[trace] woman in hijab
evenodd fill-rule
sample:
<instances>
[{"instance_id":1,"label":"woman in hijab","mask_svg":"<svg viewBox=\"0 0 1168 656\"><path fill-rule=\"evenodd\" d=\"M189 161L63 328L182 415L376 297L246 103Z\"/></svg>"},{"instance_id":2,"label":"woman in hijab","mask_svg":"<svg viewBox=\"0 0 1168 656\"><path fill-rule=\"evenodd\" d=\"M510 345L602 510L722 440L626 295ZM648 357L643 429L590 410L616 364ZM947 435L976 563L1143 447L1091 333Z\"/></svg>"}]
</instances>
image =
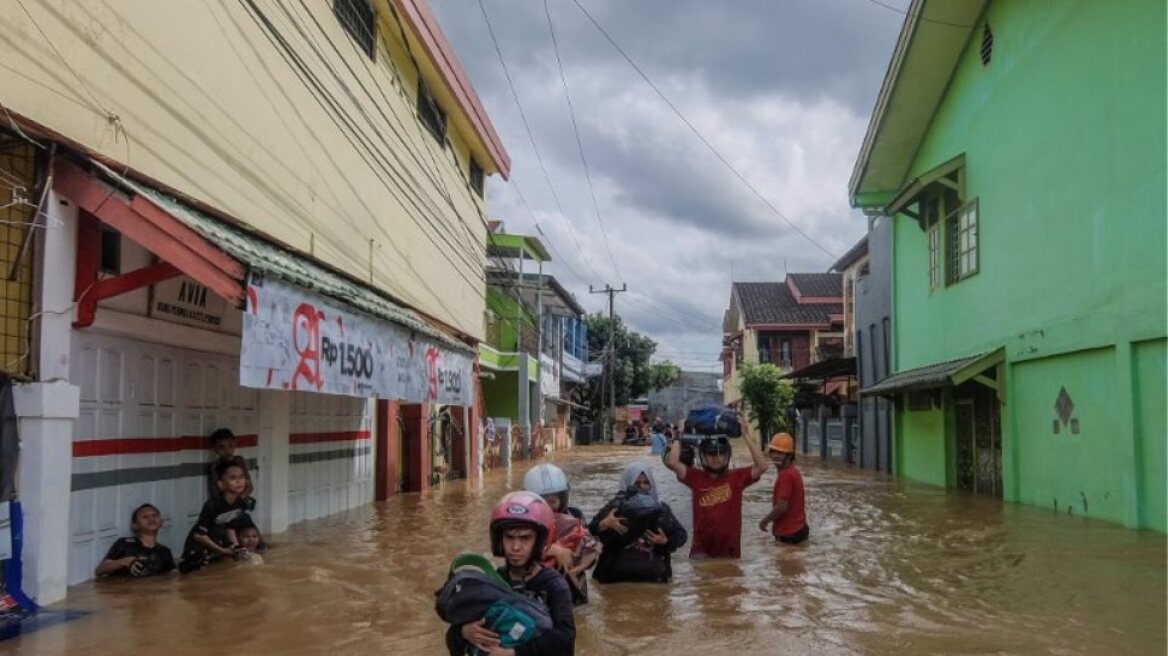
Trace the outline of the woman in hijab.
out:
<instances>
[{"instance_id":1,"label":"woman in hijab","mask_svg":"<svg viewBox=\"0 0 1168 656\"><path fill-rule=\"evenodd\" d=\"M655 582L668 582L672 576L671 554L686 543L687 535L667 504L659 500L657 487L649 462L634 462L627 467L621 477L618 493L595 516L589 526L591 532L601 540L603 549L593 574L595 580L602 583L626 581Z\"/></svg>"}]
</instances>

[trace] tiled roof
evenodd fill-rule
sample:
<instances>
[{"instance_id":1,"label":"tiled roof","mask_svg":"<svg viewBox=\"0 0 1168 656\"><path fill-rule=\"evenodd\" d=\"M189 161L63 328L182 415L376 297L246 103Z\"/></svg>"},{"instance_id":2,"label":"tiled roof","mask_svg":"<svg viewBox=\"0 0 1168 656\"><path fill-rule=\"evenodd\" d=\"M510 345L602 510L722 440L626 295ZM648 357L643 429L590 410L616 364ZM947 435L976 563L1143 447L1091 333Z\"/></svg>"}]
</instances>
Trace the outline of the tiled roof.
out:
<instances>
[{"instance_id":1,"label":"tiled roof","mask_svg":"<svg viewBox=\"0 0 1168 656\"><path fill-rule=\"evenodd\" d=\"M734 282L734 290L743 311L746 325L767 324L826 324L831 322L830 315L843 313L842 304L799 305L789 291L785 283L779 282ZM802 274L816 276L821 274Z\"/></svg>"},{"instance_id":2,"label":"tiled roof","mask_svg":"<svg viewBox=\"0 0 1168 656\"><path fill-rule=\"evenodd\" d=\"M803 296L820 297L842 297L842 275L838 273L792 273L787 276L795 285Z\"/></svg>"}]
</instances>

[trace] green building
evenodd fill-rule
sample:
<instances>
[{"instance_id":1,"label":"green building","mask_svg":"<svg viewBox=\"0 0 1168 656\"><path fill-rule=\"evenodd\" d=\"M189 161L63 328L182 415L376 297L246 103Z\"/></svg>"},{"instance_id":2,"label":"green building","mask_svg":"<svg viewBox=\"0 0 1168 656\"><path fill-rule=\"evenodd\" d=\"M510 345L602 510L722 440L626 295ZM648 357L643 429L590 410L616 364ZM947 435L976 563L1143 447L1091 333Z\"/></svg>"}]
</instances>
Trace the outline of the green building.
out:
<instances>
[{"instance_id":1,"label":"green building","mask_svg":"<svg viewBox=\"0 0 1168 656\"><path fill-rule=\"evenodd\" d=\"M892 374L862 392L896 399L894 470L904 477L1163 532L1166 528L1166 364L1166 111L1165 4L1162 0L1100 2L1093 0L914 0L909 8L850 183L851 203L891 226Z\"/></svg>"}]
</instances>

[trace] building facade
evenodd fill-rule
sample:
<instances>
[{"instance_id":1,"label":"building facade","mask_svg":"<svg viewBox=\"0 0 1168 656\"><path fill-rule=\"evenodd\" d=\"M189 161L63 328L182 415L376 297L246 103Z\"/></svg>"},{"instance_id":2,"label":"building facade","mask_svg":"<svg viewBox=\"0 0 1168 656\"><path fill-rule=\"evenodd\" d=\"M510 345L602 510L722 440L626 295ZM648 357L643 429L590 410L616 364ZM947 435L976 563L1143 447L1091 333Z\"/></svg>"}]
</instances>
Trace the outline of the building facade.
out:
<instances>
[{"instance_id":1,"label":"building facade","mask_svg":"<svg viewBox=\"0 0 1168 656\"><path fill-rule=\"evenodd\" d=\"M41 604L63 598L67 585L86 580L112 540L126 533L132 508L149 501L163 510L165 542L178 549L206 497L207 435L218 427L231 428L254 471L257 524L267 533L407 490L420 490L453 474L475 475L476 344L483 337L484 178L508 173L509 159L441 30L422 0L337 0L300 6L184 3L29 3L0 7L1 100L6 116L0 181L10 200L3 266L15 273L5 292L5 371L11 375L21 438L19 496L24 510L25 590Z\"/></svg>"},{"instance_id":2,"label":"building facade","mask_svg":"<svg viewBox=\"0 0 1168 656\"><path fill-rule=\"evenodd\" d=\"M724 314L722 359L724 368L723 404L741 407L740 370L743 364L772 363L786 374L826 358L842 357L844 349L842 278L840 273L789 274L783 282L733 282L729 306Z\"/></svg>"},{"instance_id":3,"label":"building facade","mask_svg":"<svg viewBox=\"0 0 1168 656\"><path fill-rule=\"evenodd\" d=\"M850 183L852 203L887 220L890 233L892 296L891 374L863 391L896 400L895 471L910 478L1137 527L1166 530L1166 398L1165 115L1164 3L916 1L911 5Z\"/></svg>"}]
</instances>

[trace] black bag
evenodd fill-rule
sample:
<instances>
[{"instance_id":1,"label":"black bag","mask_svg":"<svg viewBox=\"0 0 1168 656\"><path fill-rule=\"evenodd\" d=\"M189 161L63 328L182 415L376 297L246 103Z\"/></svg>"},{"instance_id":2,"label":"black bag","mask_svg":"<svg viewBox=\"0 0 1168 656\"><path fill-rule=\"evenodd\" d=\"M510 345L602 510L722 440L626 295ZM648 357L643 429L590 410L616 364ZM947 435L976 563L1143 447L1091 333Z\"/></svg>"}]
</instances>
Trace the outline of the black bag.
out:
<instances>
[{"instance_id":1,"label":"black bag","mask_svg":"<svg viewBox=\"0 0 1168 656\"><path fill-rule=\"evenodd\" d=\"M527 615L535 624L538 634L552 630L553 624L546 606L505 586L499 584L494 577L479 571L465 570L453 573L437 594L436 611L442 620L455 626L479 621L484 618L489 608L497 601L503 601L513 608Z\"/></svg>"}]
</instances>

